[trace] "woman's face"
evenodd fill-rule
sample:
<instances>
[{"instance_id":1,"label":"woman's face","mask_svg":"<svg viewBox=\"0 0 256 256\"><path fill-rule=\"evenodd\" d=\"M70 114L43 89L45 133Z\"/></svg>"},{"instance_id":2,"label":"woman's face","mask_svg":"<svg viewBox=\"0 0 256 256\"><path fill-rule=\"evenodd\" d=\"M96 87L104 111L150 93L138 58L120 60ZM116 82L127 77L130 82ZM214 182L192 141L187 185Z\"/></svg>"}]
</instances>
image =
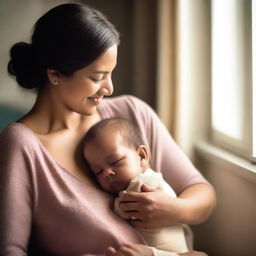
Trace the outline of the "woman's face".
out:
<instances>
[{"instance_id":1,"label":"woman's face","mask_svg":"<svg viewBox=\"0 0 256 256\"><path fill-rule=\"evenodd\" d=\"M113 92L113 88L111 76L114 69L116 65L117 59L117 46L115 45L108 49L92 63L84 68L77 71L70 77L64 76L58 73L57 77L58 85L52 85L59 101L66 108L71 111L76 112L80 114L89 115L94 114L98 106L101 102L104 96L110 96Z\"/></svg>"}]
</instances>

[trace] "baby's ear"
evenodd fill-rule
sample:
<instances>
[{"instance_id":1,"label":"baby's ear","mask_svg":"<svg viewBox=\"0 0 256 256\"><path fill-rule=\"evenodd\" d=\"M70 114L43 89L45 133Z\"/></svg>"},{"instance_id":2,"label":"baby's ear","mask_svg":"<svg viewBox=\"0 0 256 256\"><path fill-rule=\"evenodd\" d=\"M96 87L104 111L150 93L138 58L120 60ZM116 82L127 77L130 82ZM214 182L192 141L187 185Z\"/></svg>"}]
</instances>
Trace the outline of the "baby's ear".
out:
<instances>
[{"instance_id":1,"label":"baby's ear","mask_svg":"<svg viewBox=\"0 0 256 256\"><path fill-rule=\"evenodd\" d=\"M148 148L144 145L140 145L138 149L137 150L139 157L140 157L141 167L146 168L148 168L149 158L149 152Z\"/></svg>"}]
</instances>

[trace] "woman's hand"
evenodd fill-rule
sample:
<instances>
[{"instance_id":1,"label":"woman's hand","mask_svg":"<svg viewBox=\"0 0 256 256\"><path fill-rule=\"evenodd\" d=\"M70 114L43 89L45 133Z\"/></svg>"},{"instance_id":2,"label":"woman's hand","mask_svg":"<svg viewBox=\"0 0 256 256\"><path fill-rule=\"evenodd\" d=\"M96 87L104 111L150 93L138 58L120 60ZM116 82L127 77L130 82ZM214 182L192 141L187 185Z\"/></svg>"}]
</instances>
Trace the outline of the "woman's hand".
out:
<instances>
[{"instance_id":1,"label":"woman's hand","mask_svg":"<svg viewBox=\"0 0 256 256\"><path fill-rule=\"evenodd\" d=\"M106 256L144 256L153 256L153 253L151 248L147 246L139 244L129 244L122 246L118 249L116 249L112 247L110 247L107 249ZM197 256L196 254L195 256ZM200 256L199 254L198 256Z\"/></svg>"},{"instance_id":2,"label":"woman's hand","mask_svg":"<svg viewBox=\"0 0 256 256\"><path fill-rule=\"evenodd\" d=\"M130 219L132 224L136 227L143 228L155 228L170 225L177 223L192 224L199 224L206 220L210 215L215 206L215 193L212 187L206 184L197 184L187 188L180 194L178 198L169 197L165 193L155 189L152 189L144 184L141 188L143 192L121 192L119 196L120 206L121 211L124 213L126 219Z\"/></svg>"},{"instance_id":3,"label":"woman's hand","mask_svg":"<svg viewBox=\"0 0 256 256\"><path fill-rule=\"evenodd\" d=\"M120 204L120 209L124 214L125 218L131 220L131 224L136 227L143 228L156 228L166 226L180 221L179 217L181 216L182 207L182 199L169 197L163 192L156 189L153 189L143 184L141 188L142 192L121 192L119 196Z\"/></svg>"}]
</instances>

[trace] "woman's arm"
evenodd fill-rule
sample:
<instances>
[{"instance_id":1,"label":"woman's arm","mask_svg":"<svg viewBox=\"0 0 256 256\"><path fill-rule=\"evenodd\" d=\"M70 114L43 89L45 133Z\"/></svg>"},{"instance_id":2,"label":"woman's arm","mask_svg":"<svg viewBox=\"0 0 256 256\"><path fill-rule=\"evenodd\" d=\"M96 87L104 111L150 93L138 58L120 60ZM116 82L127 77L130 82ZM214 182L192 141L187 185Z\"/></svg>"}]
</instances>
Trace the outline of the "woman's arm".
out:
<instances>
[{"instance_id":1,"label":"woman's arm","mask_svg":"<svg viewBox=\"0 0 256 256\"><path fill-rule=\"evenodd\" d=\"M28 171L28 167L30 160L26 155L31 150L24 145L23 144L23 138L18 136L18 131L9 129L8 132L3 132L0 136L0 216L0 255L7 256L12 255L23 256L27 255L27 248L31 230L32 214L32 203L31 199L33 195L31 193L32 188L31 183L31 178Z\"/></svg>"},{"instance_id":2,"label":"woman's arm","mask_svg":"<svg viewBox=\"0 0 256 256\"><path fill-rule=\"evenodd\" d=\"M178 198L182 201L180 222L182 223L191 224L199 224L205 221L211 214L216 204L216 198L215 191L212 186L211 186L207 184L196 184L187 188L180 194Z\"/></svg>"}]
</instances>

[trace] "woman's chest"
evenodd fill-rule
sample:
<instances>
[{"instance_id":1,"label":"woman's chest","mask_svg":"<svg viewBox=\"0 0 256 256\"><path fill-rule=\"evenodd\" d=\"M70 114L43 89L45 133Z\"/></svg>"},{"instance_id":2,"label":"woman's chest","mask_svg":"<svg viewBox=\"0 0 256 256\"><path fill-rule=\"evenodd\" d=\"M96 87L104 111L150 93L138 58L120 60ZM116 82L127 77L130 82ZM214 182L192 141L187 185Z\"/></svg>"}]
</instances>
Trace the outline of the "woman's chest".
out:
<instances>
[{"instance_id":1,"label":"woman's chest","mask_svg":"<svg viewBox=\"0 0 256 256\"><path fill-rule=\"evenodd\" d=\"M51 175L45 176L46 181L44 183L41 176L40 184L37 191L38 196L34 218L34 236L38 244L45 250L57 255L103 254L109 245L115 246L129 242L141 242L136 233L126 222L118 217L112 210L113 201L113 197L95 188L80 182L73 177L68 175L60 169L54 175L54 180L49 180Z\"/></svg>"},{"instance_id":2,"label":"woman's chest","mask_svg":"<svg viewBox=\"0 0 256 256\"><path fill-rule=\"evenodd\" d=\"M45 136L39 136L40 140L49 154L56 163L64 169L83 182L95 186L95 184L92 178L92 175L88 168L83 156L83 141L84 133L62 132L58 134L52 134Z\"/></svg>"}]
</instances>

